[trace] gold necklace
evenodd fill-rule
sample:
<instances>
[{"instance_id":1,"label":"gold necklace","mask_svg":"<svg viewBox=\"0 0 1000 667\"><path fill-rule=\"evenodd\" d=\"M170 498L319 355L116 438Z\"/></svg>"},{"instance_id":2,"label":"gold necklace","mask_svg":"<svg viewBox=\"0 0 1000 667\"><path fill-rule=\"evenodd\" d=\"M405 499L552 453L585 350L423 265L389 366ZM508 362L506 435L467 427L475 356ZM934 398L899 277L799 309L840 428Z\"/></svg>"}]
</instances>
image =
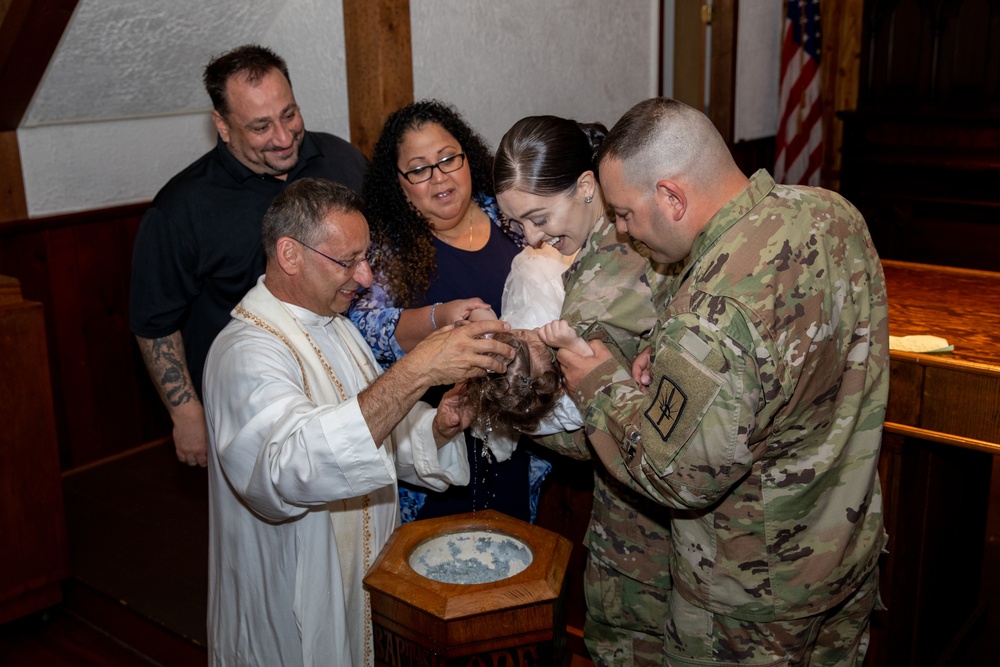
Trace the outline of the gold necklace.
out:
<instances>
[{"instance_id":1,"label":"gold necklace","mask_svg":"<svg viewBox=\"0 0 1000 667\"><path fill-rule=\"evenodd\" d=\"M435 230L432 226L431 231L434 236L440 240L456 248L460 248L460 244L459 237L461 232L451 235ZM468 249L473 251L474 235L474 223L473 216L475 203L470 203L468 215L469 230ZM450 242L455 240L455 244Z\"/></svg>"},{"instance_id":2,"label":"gold necklace","mask_svg":"<svg viewBox=\"0 0 1000 667\"><path fill-rule=\"evenodd\" d=\"M469 214L469 250L473 250L473 213L474 205L470 203Z\"/></svg>"}]
</instances>

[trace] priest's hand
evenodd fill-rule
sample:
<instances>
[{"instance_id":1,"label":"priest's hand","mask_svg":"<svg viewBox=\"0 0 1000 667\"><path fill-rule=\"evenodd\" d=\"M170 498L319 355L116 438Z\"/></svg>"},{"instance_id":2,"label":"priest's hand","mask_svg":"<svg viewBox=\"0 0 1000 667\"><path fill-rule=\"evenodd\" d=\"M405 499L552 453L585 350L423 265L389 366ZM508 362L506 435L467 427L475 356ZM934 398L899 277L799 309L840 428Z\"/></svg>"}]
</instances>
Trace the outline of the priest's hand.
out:
<instances>
[{"instance_id":1,"label":"priest's hand","mask_svg":"<svg viewBox=\"0 0 1000 667\"><path fill-rule=\"evenodd\" d=\"M393 368L404 366L407 373L411 373L425 389L433 386L454 384L466 379L484 375L488 372L503 373L506 368L506 361L514 357L514 349L508 345L485 336L510 330L510 324L497 320L485 320L457 326L444 327L429 336L395 364Z\"/></svg>"},{"instance_id":2,"label":"priest's hand","mask_svg":"<svg viewBox=\"0 0 1000 667\"><path fill-rule=\"evenodd\" d=\"M433 424L433 430L436 444L440 447L447 443L458 434L465 430L471 423L475 415L471 405L465 399L465 382L455 386L444 394L439 404Z\"/></svg>"},{"instance_id":3,"label":"priest's hand","mask_svg":"<svg viewBox=\"0 0 1000 667\"><path fill-rule=\"evenodd\" d=\"M432 334L404 356L358 395L359 406L375 442L382 442L401 419L427 390L434 386L455 384L471 377L485 375L487 371L502 372L506 369L506 361L514 357L514 349L508 345L482 336L509 330L509 324L498 320L469 323L459 327L448 326ZM455 427L453 415L448 423L442 423L439 427L443 433Z\"/></svg>"}]
</instances>

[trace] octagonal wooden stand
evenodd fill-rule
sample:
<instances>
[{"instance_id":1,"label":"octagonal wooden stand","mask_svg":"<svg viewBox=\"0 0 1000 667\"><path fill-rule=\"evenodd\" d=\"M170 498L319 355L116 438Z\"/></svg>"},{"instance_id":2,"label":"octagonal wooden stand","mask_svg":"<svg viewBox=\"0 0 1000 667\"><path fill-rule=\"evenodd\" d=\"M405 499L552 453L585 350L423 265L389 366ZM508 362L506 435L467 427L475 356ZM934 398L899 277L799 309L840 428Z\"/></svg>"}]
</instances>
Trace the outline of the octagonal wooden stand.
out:
<instances>
[{"instance_id":1,"label":"octagonal wooden stand","mask_svg":"<svg viewBox=\"0 0 1000 667\"><path fill-rule=\"evenodd\" d=\"M572 544L560 535L491 510L414 522L400 526L392 535L365 577L364 584L370 595L376 665L444 667L502 666L507 667L562 665L565 645L564 580ZM528 545L533 554L533 562L522 572L497 582L477 584L454 584L435 581L419 575L408 565L411 552L425 541L438 535L479 530L510 535Z\"/></svg>"}]
</instances>

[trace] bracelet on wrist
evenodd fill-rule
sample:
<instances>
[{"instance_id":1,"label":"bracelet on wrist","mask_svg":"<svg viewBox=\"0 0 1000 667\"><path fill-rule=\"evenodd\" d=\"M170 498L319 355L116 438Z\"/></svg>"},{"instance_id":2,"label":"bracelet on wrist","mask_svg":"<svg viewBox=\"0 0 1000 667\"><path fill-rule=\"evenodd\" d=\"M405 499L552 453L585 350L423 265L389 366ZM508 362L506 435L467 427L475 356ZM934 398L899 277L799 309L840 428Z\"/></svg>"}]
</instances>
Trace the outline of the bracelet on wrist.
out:
<instances>
[{"instance_id":1,"label":"bracelet on wrist","mask_svg":"<svg viewBox=\"0 0 1000 667\"><path fill-rule=\"evenodd\" d=\"M430 322L432 327L432 331L438 331L438 326L436 322L435 315L435 311L437 306L441 305L441 302L438 302L431 305L430 314Z\"/></svg>"}]
</instances>

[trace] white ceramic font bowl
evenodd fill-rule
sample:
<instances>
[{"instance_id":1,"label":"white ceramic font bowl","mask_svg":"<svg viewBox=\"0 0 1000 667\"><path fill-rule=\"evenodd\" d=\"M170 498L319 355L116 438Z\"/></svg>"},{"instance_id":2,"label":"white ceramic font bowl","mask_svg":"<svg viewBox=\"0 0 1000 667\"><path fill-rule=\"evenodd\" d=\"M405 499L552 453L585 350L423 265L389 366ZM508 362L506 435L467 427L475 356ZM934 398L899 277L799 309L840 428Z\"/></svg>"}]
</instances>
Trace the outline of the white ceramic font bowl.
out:
<instances>
[{"instance_id":1,"label":"white ceramic font bowl","mask_svg":"<svg viewBox=\"0 0 1000 667\"><path fill-rule=\"evenodd\" d=\"M411 568L420 575L437 582L459 584L478 584L499 581L520 573L530 565L533 559L532 551L523 541L509 535L481 530L471 530L439 535L422 542L411 553L408 561Z\"/></svg>"}]
</instances>

